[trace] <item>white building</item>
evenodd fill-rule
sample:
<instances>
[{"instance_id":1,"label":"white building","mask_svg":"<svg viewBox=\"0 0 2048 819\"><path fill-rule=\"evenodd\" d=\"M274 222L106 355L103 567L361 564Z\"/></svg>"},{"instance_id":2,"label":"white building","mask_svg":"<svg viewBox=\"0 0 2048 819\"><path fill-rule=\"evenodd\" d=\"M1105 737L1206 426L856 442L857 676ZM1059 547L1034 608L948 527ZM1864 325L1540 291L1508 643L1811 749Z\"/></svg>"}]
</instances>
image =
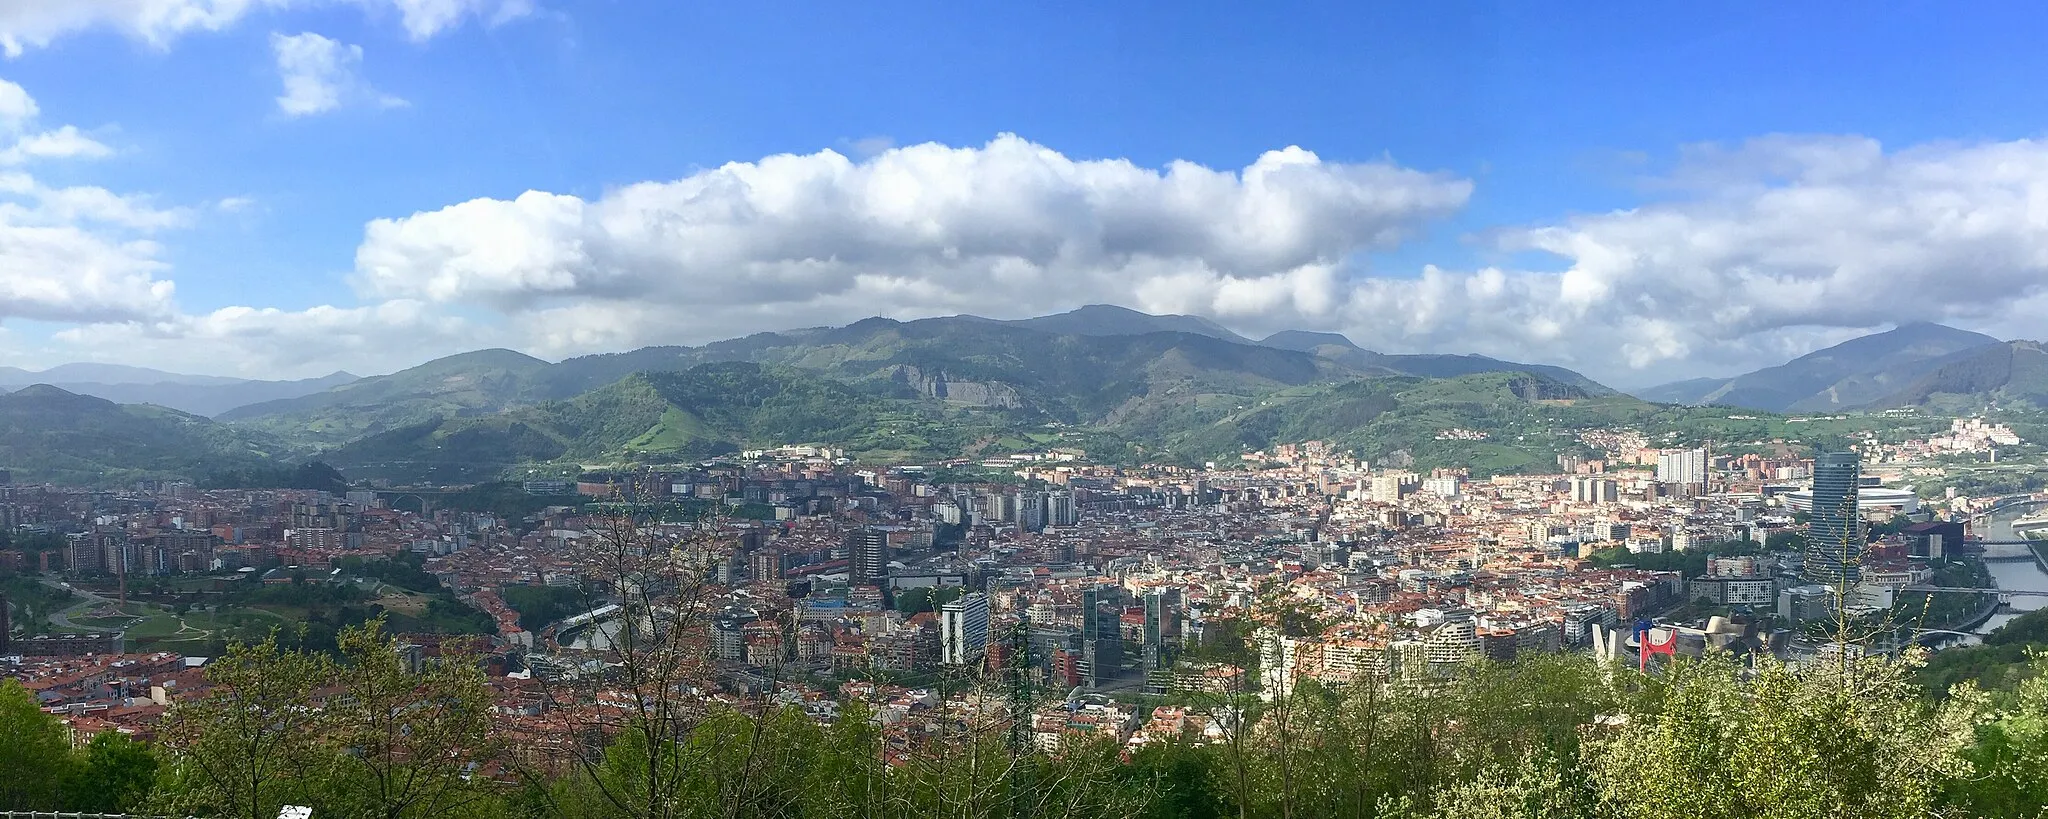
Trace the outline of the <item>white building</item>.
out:
<instances>
[{"instance_id":1,"label":"white building","mask_svg":"<svg viewBox=\"0 0 2048 819\"><path fill-rule=\"evenodd\" d=\"M1658 454L1656 476L1657 482L1669 484L1704 484L1707 479L1707 457L1704 449L1691 449L1687 450L1661 450Z\"/></svg>"},{"instance_id":2,"label":"white building","mask_svg":"<svg viewBox=\"0 0 2048 819\"><path fill-rule=\"evenodd\" d=\"M966 665L978 661L983 655L988 644L990 627L990 605L988 596L976 591L943 605L940 612L940 662L949 665Z\"/></svg>"}]
</instances>

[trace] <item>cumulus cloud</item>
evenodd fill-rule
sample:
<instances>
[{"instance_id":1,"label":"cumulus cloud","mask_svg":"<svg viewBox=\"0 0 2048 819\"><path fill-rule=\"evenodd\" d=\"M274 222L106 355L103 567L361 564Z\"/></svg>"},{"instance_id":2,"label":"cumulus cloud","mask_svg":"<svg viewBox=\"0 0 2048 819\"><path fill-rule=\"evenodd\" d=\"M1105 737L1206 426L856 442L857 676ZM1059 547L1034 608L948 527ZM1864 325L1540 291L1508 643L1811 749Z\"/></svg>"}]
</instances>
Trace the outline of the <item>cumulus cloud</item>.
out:
<instances>
[{"instance_id":1,"label":"cumulus cloud","mask_svg":"<svg viewBox=\"0 0 2048 819\"><path fill-rule=\"evenodd\" d=\"M140 320L171 315L174 284L157 276L166 269L157 243L145 237L153 231L185 225L190 214L181 209L156 207L145 197L120 195L99 187L47 187L23 173L0 175L0 271L0 319L23 318L56 321Z\"/></svg>"},{"instance_id":2,"label":"cumulus cloud","mask_svg":"<svg viewBox=\"0 0 2048 819\"><path fill-rule=\"evenodd\" d=\"M1006 134L983 146L959 148L930 144L891 148L859 162L832 151L733 163L673 181L631 185L594 201L534 190L511 200L479 199L412 216L371 222L357 254L357 284L371 297L486 304L505 312L557 309L556 320L602 322L606 337L622 341L658 340L678 325L659 315L634 328L603 317L607 309L652 303L700 307L700 330L735 330L748 316L785 316L784 321L852 320L871 313L920 314L969 308L1014 313L1068 306L1078 296L1129 302L1145 285L1167 275L1241 282L1286 275L1299 285L1283 299L1295 310L1329 310L1335 277L1313 273L1359 250L1390 245L1422 224L1459 209L1471 193L1471 182L1382 163L1335 163L1296 147L1269 152L1239 171L1217 170L1182 161L1154 170L1120 160L1080 160Z\"/></svg>"},{"instance_id":3,"label":"cumulus cloud","mask_svg":"<svg viewBox=\"0 0 2048 819\"><path fill-rule=\"evenodd\" d=\"M187 224L190 214L183 209L158 207L146 196L120 194L95 186L52 187L39 182L31 173L19 169L0 172L0 272L0 320L19 318L64 322L151 319L172 313L174 284L157 276L167 268L150 233ZM104 156L109 149L67 125L55 130L18 136L10 147L0 150L0 165L19 165L37 159ZM0 127L17 134L32 125L39 111L32 97L17 85L0 80Z\"/></svg>"},{"instance_id":4,"label":"cumulus cloud","mask_svg":"<svg viewBox=\"0 0 2048 819\"><path fill-rule=\"evenodd\" d=\"M76 225L43 223L23 218L11 209L0 209L0 268L8 272L0 278L0 320L15 318L63 322L86 322L153 318L170 314L174 284L155 276L167 267L158 259L159 249L154 242L111 235Z\"/></svg>"},{"instance_id":5,"label":"cumulus cloud","mask_svg":"<svg viewBox=\"0 0 2048 819\"><path fill-rule=\"evenodd\" d=\"M1543 251L1565 261L1558 271L1427 271L1419 278L1358 280L1341 322L1364 342L1424 347L1463 341L1484 350L1568 361L1627 381L1638 370L1729 371L1771 363L1856 334L1915 319L2038 334L2015 326L2017 304L2048 295L2048 146L2038 141L1929 145L1888 152L1877 141L1846 137L1769 137L1732 147L1696 148L1664 183L1671 198L1635 209L1582 216L1501 234L1506 249Z\"/></svg>"},{"instance_id":6,"label":"cumulus cloud","mask_svg":"<svg viewBox=\"0 0 2048 819\"><path fill-rule=\"evenodd\" d=\"M12 58L30 49L44 47L65 36L95 29L112 29L156 48L164 48L186 34L226 30L257 11L328 4L333 0L0 0L0 49ZM404 30L415 41L425 41L474 17L492 25L531 14L533 0L354 0L375 15L395 11ZM0 94L0 116L4 116L4 94Z\"/></svg>"},{"instance_id":7,"label":"cumulus cloud","mask_svg":"<svg viewBox=\"0 0 2048 819\"><path fill-rule=\"evenodd\" d=\"M11 139L11 143L0 150L0 165L13 166L39 159L101 158L112 154L111 148L86 135L74 126L68 125L52 130L36 132L32 130L40 113L40 107L31 95L18 84L0 78L0 138Z\"/></svg>"},{"instance_id":8,"label":"cumulus cloud","mask_svg":"<svg viewBox=\"0 0 2048 819\"><path fill-rule=\"evenodd\" d=\"M487 307L516 318L538 352L567 354L850 320L877 314L906 318L960 312L1021 317L1096 302L1210 316L1252 334L1292 328L1335 330L1383 351L1471 352L1571 365L1622 383L1762 366L1901 321L1927 319L1992 330L2018 326L2014 304L2048 302L2048 144L2031 141L1927 145L1897 151L1858 137L1777 137L1687 150L1681 163L1650 185L1651 204L1489 233L1500 250L1551 255L1555 267L1370 271L1359 260L1463 205L1472 183L1381 163L1331 163L1297 147L1271 152L1236 172L1178 162L1155 170L1116 160L1077 160L1011 135L979 147L907 146L856 160L830 151L725 165L678 180L631 185L594 200L534 190L510 200L480 199L369 225L357 254L356 283L365 296Z\"/></svg>"},{"instance_id":9,"label":"cumulus cloud","mask_svg":"<svg viewBox=\"0 0 2048 819\"><path fill-rule=\"evenodd\" d=\"M499 344L550 357L660 343L695 343L763 330L844 323L875 314L906 318L962 313L1021 318L1098 302L1209 316L1253 336L1285 328L1333 330L1383 352L1468 352L1571 366L1622 385L1763 366L1905 320L1930 319L2009 336L2038 336L2036 316L2048 303L2048 143L2023 141L1892 148L1850 137L1780 137L1693 149L1651 185L1643 206L1490 231L1482 239L1519 260L1548 256L1554 264L1377 271L1365 260L1467 202L1471 182L1382 162L1338 163L1294 147L1270 152L1239 169L1078 159L1010 135L979 146L912 145L856 159L830 151L736 162L674 180L633 184L591 199L534 190L510 199L478 199L367 224L351 278L366 306L283 310L239 306L194 316L176 311L147 232L175 226L190 214L102 191L43 188L23 174L0 174L0 244L27 230L61 231L106 261L92 287L74 288L57 274L10 279L0 287L0 315L106 317L87 335L170 358L178 351L277 375L412 364L429 356Z\"/></svg>"},{"instance_id":10,"label":"cumulus cloud","mask_svg":"<svg viewBox=\"0 0 2048 819\"><path fill-rule=\"evenodd\" d=\"M271 44L284 92L276 99L280 111L289 116L303 116L324 113L349 104L368 103L389 107L405 105L404 100L373 90L359 75L363 52L360 46L339 42L316 33L307 32L294 35L271 34Z\"/></svg>"},{"instance_id":11,"label":"cumulus cloud","mask_svg":"<svg viewBox=\"0 0 2048 819\"><path fill-rule=\"evenodd\" d=\"M67 125L57 129L23 136L12 145L0 151L0 164L15 165L39 159L96 159L111 155L112 148L86 135L75 126Z\"/></svg>"},{"instance_id":12,"label":"cumulus cloud","mask_svg":"<svg viewBox=\"0 0 2048 819\"><path fill-rule=\"evenodd\" d=\"M0 130L14 131L37 116L39 112L39 106L23 87L11 81L0 79Z\"/></svg>"}]
</instances>

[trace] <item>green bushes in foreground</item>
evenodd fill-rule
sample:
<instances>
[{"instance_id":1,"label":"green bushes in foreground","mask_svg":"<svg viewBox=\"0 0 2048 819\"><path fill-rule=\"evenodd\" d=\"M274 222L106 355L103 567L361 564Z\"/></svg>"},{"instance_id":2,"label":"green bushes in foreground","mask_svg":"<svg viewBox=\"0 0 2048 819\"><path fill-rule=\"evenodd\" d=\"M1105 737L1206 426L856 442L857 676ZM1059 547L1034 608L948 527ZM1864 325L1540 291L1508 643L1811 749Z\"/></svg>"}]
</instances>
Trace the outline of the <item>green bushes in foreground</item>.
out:
<instances>
[{"instance_id":1,"label":"green bushes in foreground","mask_svg":"<svg viewBox=\"0 0 2048 819\"><path fill-rule=\"evenodd\" d=\"M1564 655L1474 667L1453 679L1330 688L1304 681L1284 700L1221 696L1206 711L1220 730L1125 747L1105 737L1071 736L1049 748L1011 732L999 690L969 717L959 710L894 717L888 729L858 704L827 726L793 709L730 707L696 711L671 738L634 730L561 736L556 757L510 745L494 731L489 688L470 664L404 669L389 637L374 623L342 632L340 660L281 649L274 643L237 646L210 668L214 691L175 708L151 747L106 735L73 751L60 725L13 682L0 689L0 808L127 811L268 819L284 804L314 804L318 819L437 817L984 817L1508 819L1759 819L1783 817L2042 817L2048 800L2048 676L2033 675L2011 692L1986 693L1964 684L1937 701L1925 698L1912 677L1915 662L1870 659L1794 668L1768 663L1745 669L1728 657L1678 662L1656 677Z\"/></svg>"}]
</instances>

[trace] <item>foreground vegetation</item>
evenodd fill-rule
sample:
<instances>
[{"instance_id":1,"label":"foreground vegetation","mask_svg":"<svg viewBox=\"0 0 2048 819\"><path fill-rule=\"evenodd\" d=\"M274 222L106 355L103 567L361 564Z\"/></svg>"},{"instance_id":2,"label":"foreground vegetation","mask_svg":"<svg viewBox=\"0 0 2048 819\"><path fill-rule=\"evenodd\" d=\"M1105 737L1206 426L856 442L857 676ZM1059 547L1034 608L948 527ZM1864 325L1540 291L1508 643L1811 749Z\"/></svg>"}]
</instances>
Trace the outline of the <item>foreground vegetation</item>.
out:
<instances>
[{"instance_id":1,"label":"foreground vegetation","mask_svg":"<svg viewBox=\"0 0 2048 819\"><path fill-rule=\"evenodd\" d=\"M1983 692L1966 683L1939 700L1922 696L1911 660L1825 662L1800 671L1763 660L1749 669L1727 656L1680 662L1654 677L1565 655L1472 667L1452 679L1352 685L1337 691L1304 681L1287 700L1218 699L1221 732L1162 739L1130 753L1104 740L1073 734L1052 752L1013 740L1006 722L1014 702L991 690L989 719L935 718L914 712L888 735L857 705L826 726L798 711L765 706L694 709L651 735L636 721L613 730L509 741L492 729L492 698L475 663L458 660L409 671L378 622L343 629L336 657L280 648L275 641L238 645L208 669L214 691L174 707L153 747L106 735L72 751L61 726L12 681L0 688L0 808L94 810L269 819L285 804L315 804L321 817L538 816L611 817L1359 817L1699 819L1770 817L2042 816L2048 800L2048 679L2043 658L2011 692Z\"/></svg>"}]
</instances>

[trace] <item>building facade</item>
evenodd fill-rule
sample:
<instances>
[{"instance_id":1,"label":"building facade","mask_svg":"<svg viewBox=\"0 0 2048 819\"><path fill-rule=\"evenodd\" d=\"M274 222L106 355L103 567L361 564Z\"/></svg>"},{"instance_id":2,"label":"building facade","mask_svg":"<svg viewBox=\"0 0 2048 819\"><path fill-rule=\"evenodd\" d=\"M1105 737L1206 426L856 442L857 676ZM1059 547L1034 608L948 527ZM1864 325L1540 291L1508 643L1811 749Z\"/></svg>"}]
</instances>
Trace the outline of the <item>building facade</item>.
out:
<instances>
[{"instance_id":1,"label":"building facade","mask_svg":"<svg viewBox=\"0 0 2048 819\"><path fill-rule=\"evenodd\" d=\"M1813 471L1812 495L1813 499L1804 565L1804 577L1810 582L1828 585L1844 582L1853 583L1859 578L1859 566L1864 544L1857 494L1860 481L1860 458L1855 452L1842 453L1821 453L1816 455Z\"/></svg>"}]
</instances>

